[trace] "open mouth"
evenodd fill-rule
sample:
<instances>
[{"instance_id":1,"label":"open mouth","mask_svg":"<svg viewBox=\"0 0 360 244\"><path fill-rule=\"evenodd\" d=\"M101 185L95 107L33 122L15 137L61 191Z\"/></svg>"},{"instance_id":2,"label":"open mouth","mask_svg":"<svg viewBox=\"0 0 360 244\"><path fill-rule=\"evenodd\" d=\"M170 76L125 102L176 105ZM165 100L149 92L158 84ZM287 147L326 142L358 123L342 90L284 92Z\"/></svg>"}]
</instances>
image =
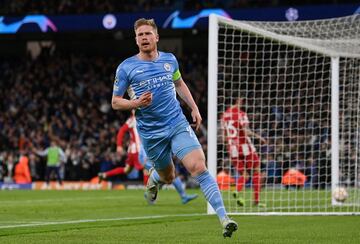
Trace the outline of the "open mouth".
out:
<instances>
[{"instance_id":1,"label":"open mouth","mask_svg":"<svg viewBox=\"0 0 360 244\"><path fill-rule=\"evenodd\" d=\"M146 47L150 45L150 43L146 42L141 44L142 47Z\"/></svg>"}]
</instances>

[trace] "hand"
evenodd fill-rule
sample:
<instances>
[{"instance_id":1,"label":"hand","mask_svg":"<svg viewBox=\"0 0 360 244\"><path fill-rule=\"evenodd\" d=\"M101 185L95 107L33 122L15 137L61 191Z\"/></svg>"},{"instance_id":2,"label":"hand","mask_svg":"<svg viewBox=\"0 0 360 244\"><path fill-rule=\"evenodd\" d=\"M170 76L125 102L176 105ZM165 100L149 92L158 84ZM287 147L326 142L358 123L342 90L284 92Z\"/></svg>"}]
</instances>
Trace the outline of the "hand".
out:
<instances>
[{"instance_id":1,"label":"hand","mask_svg":"<svg viewBox=\"0 0 360 244\"><path fill-rule=\"evenodd\" d=\"M267 140L265 138L261 137L260 136L260 140L262 144L268 144Z\"/></svg>"},{"instance_id":2,"label":"hand","mask_svg":"<svg viewBox=\"0 0 360 244\"><path fill-rule=\"evenodd\" d=\"M191 115L193 120L193 124L190 125L193 127L195 127L196 130L198 130L201 124L202 120L202 118L198 109L197 108L192 110Z\"/></svg>"},{"instance_id":3,"label":"hand","mask_svg":"<svg viewBox=\"0 0 360 244\"><path fill-rule=\"evenodd\" d=\"M122 146L118 146L117 149L117 153L121 156L123 156L124 152L123 147Z\"/></svg>"},{"instance_id":4,"label":"hand","mask_svg":"<svg viewBox=\"0 0 360 244\"><path fill-rule=\"evenodd\" d=\"M152 100L152 93L149 91L144 92L136 101L137 103L137 107L145 107L151 104Z\"/></svg>"}]
</instances>

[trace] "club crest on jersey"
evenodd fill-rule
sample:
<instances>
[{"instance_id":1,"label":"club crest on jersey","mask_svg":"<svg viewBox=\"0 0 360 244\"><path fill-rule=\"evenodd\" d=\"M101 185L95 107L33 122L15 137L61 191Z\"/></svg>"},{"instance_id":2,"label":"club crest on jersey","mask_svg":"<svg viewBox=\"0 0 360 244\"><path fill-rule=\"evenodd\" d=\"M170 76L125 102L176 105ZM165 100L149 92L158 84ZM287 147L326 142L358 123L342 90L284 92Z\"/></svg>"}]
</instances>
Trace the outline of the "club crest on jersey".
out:
<instances>
[{"instance_id":1,"label":"club crest on jersey","mask_svg":"<svg viewBox=\"0 0 360 244\"><path fill-rule=\"evenodd\" d=\"M171 65L169 63L165 63L164 65L164 69L167 71L170 71L171 69Z\"/></svg>"},{"instance_id":2,"label":"club crest on jersey","mask_svg":"<svg viewBox=\"0 0 360 244\"><path fill-rule=\"evenodd\" d=\"M118 84L119 86L118 82L118 78L116 76L114 82L113 86L113 90L117 92L118 90L119 92L119 88Z\"/></svg>"}]
</instances>

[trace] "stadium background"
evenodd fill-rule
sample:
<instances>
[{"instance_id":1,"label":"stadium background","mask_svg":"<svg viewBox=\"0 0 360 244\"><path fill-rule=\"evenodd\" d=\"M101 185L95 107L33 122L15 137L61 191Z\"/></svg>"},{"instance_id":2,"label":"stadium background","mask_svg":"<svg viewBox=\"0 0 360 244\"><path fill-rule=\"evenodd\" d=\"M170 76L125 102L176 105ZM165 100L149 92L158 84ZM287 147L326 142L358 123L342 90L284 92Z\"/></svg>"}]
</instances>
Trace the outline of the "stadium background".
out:
<instances>
[{"instance_id":1,"label":"stadium background","mask_svg":"<svg viewBox=\"0 0 360 244\"><path fill-rule=\"evenodd\" d=\"M209 8L223 10L234 18L257 20L300 20L335 17L352 14L360 9L359 2L352 0L310 0L282 1L243 0L207 1L153 0L123 1L110 0L82 1L78 0L34 1L26 0L20 1L0 0L0 33L12 24L20 22L26 15L41 15L59 25L56 31L48 26L45 32L41 32L41 23L34 19L32 23L23 24L16 33L3 32L0 36L0 189L15 189L24 187L13 183L13 171L21 154L28 154L30 162L32 182L43 182L45 173L45 159L35 156L30 147L42 149L50 143L49 133L57 137L69 158L63 168L64 180L74 182L89 181L99 172L124 163L122 159L118 158L115 153L116 131L129 114L111 110L110 103L114 73L117 66L123 59L137 52L132 25L138 17L154 17L158 24L163 23L173 13L178 10L182 19L196 15ZM143 198L143 190L126 191L0 191L0 243L219 243L224 242L215 216L207 216L204 198L185 206L180 205L175 191L163 191L157 205L148 207ZM266 217L252 216L233 217L240 223L240 229L229 242L238 243L357 243L360 238L358 228L360 219L356 216L271 216ZM198 135L206 152L207 102L207 59L208 51L207 16L198 19L194 26L186 28L159 27L160 38L159 49L174 52L178 57L182 73L200 109L204 119L203 127ZM114 29L105 29L102 23L103 17L110 13L119 19ZM120 182L140 183L141 175L136 175L130 180L125 177L111 179ZM196 188L188 192L201 193ZM187 184L193 186L190 178ZM26 184L26 190L33 187ZM186 173L181 171L182 176L186 177Z\"/></svg>"},{"instance_id":2,"label":"stadium background","mask_svg":"<svg viewBox=\"0 0 360 244\"><path fill-rule=\"evenodd\" d=\"M234 0L222 1L199 1L194 4L190 1L120 1L100 1L4 1L0 8L3 23L9 25L20 20L26 15L44 15L60 26L55 30L49 27L44 31L40 31L38 22L23 24L16 33L2 33L0 40L1 65L0 84L2 101L0 107L0 182L11 183L14 169L20 154L28 154L32 181L44 181L46 163L44 158L35 156L31 148L42 149L49 145L51 135L58 139L68 158L62 169L63 178L67 181L88 181L99 173L123 164L124 158L119 158L115 152L116 131L127 117L127 113L111 110L110 103L114 73L118 64L125 58L137 52L133 37L132 20L142 16L154 17L159 26L160 38L159 49L174 52L178 57L183 77L187 83L204 118L203 126L198 135L206 153L207 95L207 48L207 16L211 11L201 16L188 28L177 28L168 24L167 28L163 28L164 17L178 10L183 19L202 13L208 9L225 14L231 13L235 19L242 16L259 20L290 20L314 18L314 11L322 18L342 16L357 11L356 1L336 1L311 1L311 6L309 1L292 1L293 6L286 1L238 1ZM106 29L104 25L81 23L80 18L89 17L89 20L94 20L110 13L119 18L115 27ZM141 174L134 173L131 179L140 180ZM263 15L250 15L254 11L260 11ZM127 180L126 177L117 177L112 180ZM70 16L74 18L72 23L65 19ZM69 27L77 25L78 30L74 31ZM179 172L186 178L186 171ZM327 12L315 11L326 8ZM128 20L123 19L130 16Z\"/></svg>"}]
</instances>

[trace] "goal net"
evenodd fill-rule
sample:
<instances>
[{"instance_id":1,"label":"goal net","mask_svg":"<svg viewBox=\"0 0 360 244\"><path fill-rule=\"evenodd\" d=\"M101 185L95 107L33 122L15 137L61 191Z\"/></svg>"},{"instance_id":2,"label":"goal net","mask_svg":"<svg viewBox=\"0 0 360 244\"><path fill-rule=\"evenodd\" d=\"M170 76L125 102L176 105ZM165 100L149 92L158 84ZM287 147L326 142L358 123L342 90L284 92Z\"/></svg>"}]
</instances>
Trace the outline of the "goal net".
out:
<instances>
[{"instance_id":1,"label":"goal net","mask_svg":"<svg viewBox=\"0 0 360 244\"><path fill-rule=\"evenodd\" d=\"M321 20L292 22L266 22L238 21L212 15L209 22L209 86L208 119L208 167L213 176L217 178L227 211L234 214L360 214L360 113L360 15ZM243 98L240 113L237 103L239 97ZM260 163L258 168L254 154L259 155ZM259 204L256 204L256 192L259 192ZM208 206L208 213L214 211ZM255 187L259 183L261 187Z\"/></svg>"}]
</instances>

